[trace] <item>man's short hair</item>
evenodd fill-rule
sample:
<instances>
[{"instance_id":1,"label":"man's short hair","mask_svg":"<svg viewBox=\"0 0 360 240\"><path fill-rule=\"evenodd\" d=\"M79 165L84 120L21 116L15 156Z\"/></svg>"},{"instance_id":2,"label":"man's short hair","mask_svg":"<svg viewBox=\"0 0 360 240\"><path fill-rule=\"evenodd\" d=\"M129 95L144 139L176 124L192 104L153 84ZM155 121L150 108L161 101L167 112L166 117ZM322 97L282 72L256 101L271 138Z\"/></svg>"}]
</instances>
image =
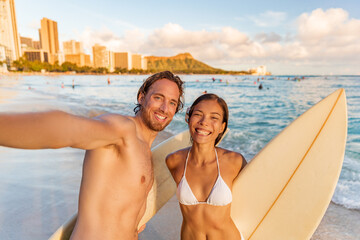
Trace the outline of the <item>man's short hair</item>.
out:
<instances>
[{"instance_id":1,"label":"man's short hair","mask_svg":"<svg viewBox=\"0 0 360 240\"><path fill-rule=\"evenodd\" d=\"M156 73L150 76L144 81L142 85L139 89L137 95L137 102L141 93L142 93L145 97L148 92L152 84L161 79L167 79L177 84L179 91L179 96L178 103L176 111L176 113L183 108L184 104L184 87L183 85L184 83L180 78L169 71L165 71L157 73ZM135 114L136 114L142 109L142 105L138 102L135 107L134 110Z\"/></svg>"}]
</instances>

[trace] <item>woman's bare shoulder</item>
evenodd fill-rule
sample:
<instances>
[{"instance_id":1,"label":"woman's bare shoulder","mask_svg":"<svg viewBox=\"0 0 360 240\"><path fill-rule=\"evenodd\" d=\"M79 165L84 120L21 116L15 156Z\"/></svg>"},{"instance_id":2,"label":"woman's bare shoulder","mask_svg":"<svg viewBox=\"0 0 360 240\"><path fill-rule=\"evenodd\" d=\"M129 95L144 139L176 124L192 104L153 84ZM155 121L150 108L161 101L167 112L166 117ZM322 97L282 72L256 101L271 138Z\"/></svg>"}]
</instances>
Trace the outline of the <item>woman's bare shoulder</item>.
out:
<instances>
[{"instance_id":1,"label":"woman's bare shoulder","mask_svg":"<svg viewBox=\"0 0 360 240\"><path fill-rule=\"evenodd\" d=\"M225 161L226 159L226 162L236 168L242 169L247 163L244 157L241 153L233 151L227 149L219 148L220 152L220 153Z\"/></svg>"},{"instance_id":2,"label":"woman's bare shoulder","mask_svg":"<svg viewBox=\"0 0 360 240\"><path fill-rule=\"evenodd\" d=\"M165 160L167 165L170 170L173 169L175 169L184 161L189 150L189 146L188 148L181 149L171 153L168 155L167 156Z\"/></svg>"}]
</instances>

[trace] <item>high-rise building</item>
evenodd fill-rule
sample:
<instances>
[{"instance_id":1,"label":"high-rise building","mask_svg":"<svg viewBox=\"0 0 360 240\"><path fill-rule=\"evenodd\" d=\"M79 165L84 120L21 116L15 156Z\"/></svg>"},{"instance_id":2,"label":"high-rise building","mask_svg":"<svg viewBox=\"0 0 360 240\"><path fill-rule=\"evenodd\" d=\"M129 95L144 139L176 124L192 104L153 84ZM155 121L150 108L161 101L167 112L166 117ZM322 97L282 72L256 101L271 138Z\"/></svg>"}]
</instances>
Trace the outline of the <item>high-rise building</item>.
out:
<instances>
[{"instance_id":1,"label":"high-rise building","mask_svg":"<svg viewBox=\"0 0 360 240\"><path fill-rule=\"evenodd\" d=\"M145 57L140 54L132 54L132 68L135 69L141 69L146 70L147 68L147 61Z\"/></svg>"},{"instance_id":2,"label":"high-rise building","mask_svg":"<svg viewBox=\"0 0 360 240\"><path fill-rule=\"evenodd\" d=\"M20 41L18 33L17 26L15 10L15 5L14 0L0 0L0 45L5 49L6 61L10 62L16 60L20 58Z\"/></svg>"},{"instance_id":3,"label":"high-rise building","mask_svg":"<svg viewBox=\"0 0 360 240\"><path fill-rule=\"evenodd\" d=\"M270 74L270 73L266 71L266 66L264 65L262 65L256 68L249 69L250 74L255 75L266 75Z\"/></svg>"},{"instance_id":4,"label":"high-rise building","mask_svg":"<svg viewBox=\"0 0 360 240\"><path fill-rule=\"evenodd\" d=\"M266 66L262 65L262 66L257 67L257 71L258 75L266 75L267 71L266 73Z\"/></svg>"},{"instance_id":5,"label":"high-rise building","mask_svg":"<svg viewBox=\"0 0 360 240\"><path fill-rule=\"evenodd\" d=\"M48 52L44 50L34 49L31 50L27 49L29 50L24 50L23 53L24 57L29 61L36 61L45 62L49 62L49 54Z\"/></svg>"},{"instance_id":6,"label":"high-rise building","mask_svg":"<svg viewBox=\"0 0 360 240\"><path fill-rule=\"evenodd\" d=\"M141 69L141 55L139 54L132 54L132 68L135 69Z\"/></svg>"},{"instance_id":7,"label":"high-rise building","mask_svg":"<svg viewBox=\"0 0 360 240\"><path fill-rule=\"evenodd\" d=\"M2 61L6 61L6 50L4 46L0 45L0 59L1 63Z\"/></svg>"},{"instance_id":8,"label":"high-rise building","mask_svg":"<svg viewBox=\"0 0 360 240\"><path fill-rule=\"evenodd\" d=\"M127 52L115 52L113 53L114 57L114 68L117 68L130 70L132 67L132 65L131 54Z\"/></svg>"},{"instance_id":9,"label":"high-rise building","mask_svg":"<svg viewBox=\"0 0 360 240\"><path fill-rule=\"evenodd\" d=\"M92 47L93 53L93 60L94 66L95 68L102 67L110 69L110 61L109 52L106 48L105 46L102 46L98 44L96 44Z\"/></svg>"},{"instance_id":10,"label":"high-rise building","mask_svg":"<svg viewBox=\"0 0 360 240\"><path fill-rule=\"evenodd\" d=\"M58 30L57 26L57 22L54 21L46 18L41 19L41 29L39 30L41 47L44 50L49 52L50 56L50 61L48 61L52 64L56 61L57 57L57 55L59 52Z\"/></svg>"},{"instance_id":11,"label":"high-rise building","mask_svg":"<svg viewBox=\"0 0 360 240\"><path fill-rule=\"evenodd\" d=\"M108 69L111 73L112 72L116 69L114 69L114 65L115 61L114 52L109 51L108 53L109 57L109 64Z\"/></svg>"},{"instance_id":12,"label":"high-rise building","mask_svg":"<svg viewBox=\"0 0 360 240\"><path fill-rule=\"evenodd\" d=\"M69 40L71 41L67 41L63 42L63 48L64 54L78 54L83 53L83 46L82 42L78 42L74 40Z\"/></svg>"},{"instance_id":13,"label":"high-rise building","mask_svg":"<svg viewBox=\"0 0 360 240\"><path fill-rule=\"evenodd\" d=\"M90 55L85 54L83 51L83 44L74 40L69 40L71 41L67 41L63 42L63 49L65 56L65 61L73 63L77 65L78 66L91 66Z\"/></svg>"},{"instance_id":14,"label":"high-rise building","mask_svg":"<svg viewBox=\"0 0 360 240\"><path fill-rule=\"evenodd\" d=\"M40 41L33 41L33 48L36 49L41 49Z\"/></svg>"},{"instance_id":15,"label":"high-rise building","mask_svg":"<svg viewBox=\"0 0 360 240\"><path fill-rule=\"evenodd\" d=\"M33 47L33 42L32 38L24 37L20 36L20 41L21 45L24 44L28 47L34 48Z\"/></svg>"},{"instance_id":16,"label":"high-rise building","mask_svg":"<svg viewBox=\"0 0 360 240\"><path fill-rule=\"evenodd\" d=\"M140 69L147 70L147 58L143 56L142 55L141 64L142 68Z\"/></svg>"},{"instance_id":17,"label":"high-rise building","mask_svg":"<svg viewBox=\"0 0 360 240\"><path fill-rule=\"evenodd\" d=\"M88 55L83 53L79 53L77 54L66 54L65 57L65 61L76 64L76 65L81 67L84 66L92 66L90 58L90 55Z\"/></svg>"},{"instance_id":18,"label":"high-rise building","mask_svg":"<svg viewBox=\"0 0 360 240\"><path fill-rule=\"evenodd\" d=\"M26 51L30 52L35 49L34 47L34 43L32 39L33 38L24 37L20 36L21 50L21 55L29 60L29 52L26 56L25 53ZM32 57L31 57L31 59L36 59ZM40 61L38 57L36 60L38 60Z\"/></svg>"}]
</instances>

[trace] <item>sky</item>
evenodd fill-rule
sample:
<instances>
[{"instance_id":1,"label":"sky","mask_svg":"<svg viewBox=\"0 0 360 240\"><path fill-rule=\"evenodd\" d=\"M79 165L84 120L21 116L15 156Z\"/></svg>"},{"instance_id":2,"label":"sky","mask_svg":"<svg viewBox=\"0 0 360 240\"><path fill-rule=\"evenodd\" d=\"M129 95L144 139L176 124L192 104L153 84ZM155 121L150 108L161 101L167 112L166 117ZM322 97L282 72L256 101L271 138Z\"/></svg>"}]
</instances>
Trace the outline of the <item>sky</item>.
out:
<instances>
[{"instance_id":1,"label":"sky","mask_svg":"<svg viewBox=\"0 0 360 240\"><path fill-rule=\"evenodd\" d=\"M74 40L83 42L85 51L91 55L91 47L96 43L106 46L110 51L138 53L147 56L174 56L180 53L189 52L196 59L213 67L229 70L247 70L264 64L273 75L360 75L360 0L305 0L299 1L271 0L244 1L210 0L153 1L143 0L121 1L99 0L14 0L19 34L39 41L40 20L44 17L58 22L60 49L63 41Z\"/></svg>"}]
</instances>

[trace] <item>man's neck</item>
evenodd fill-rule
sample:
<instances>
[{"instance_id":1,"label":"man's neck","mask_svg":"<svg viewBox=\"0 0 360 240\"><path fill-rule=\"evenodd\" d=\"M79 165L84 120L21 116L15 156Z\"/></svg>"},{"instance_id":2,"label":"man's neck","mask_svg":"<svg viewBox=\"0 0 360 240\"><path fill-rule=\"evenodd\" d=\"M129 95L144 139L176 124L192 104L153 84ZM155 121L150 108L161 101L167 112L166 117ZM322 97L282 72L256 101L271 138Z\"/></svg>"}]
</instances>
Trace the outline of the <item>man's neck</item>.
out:
<instances>
[{"instance_id":1,"label":"man's neck","mask_svg":"<svg viewBox=\"0 0 360 240\"><path fill-rule=\"evenodd\" d=\"M149 145L150 148L152 144L158 133L157 131L152 130L145 124L140 115L141 114L137 114L134 118L135 121L137 134L140 139L141 139Z\"/></svg>"}]
</instances>

